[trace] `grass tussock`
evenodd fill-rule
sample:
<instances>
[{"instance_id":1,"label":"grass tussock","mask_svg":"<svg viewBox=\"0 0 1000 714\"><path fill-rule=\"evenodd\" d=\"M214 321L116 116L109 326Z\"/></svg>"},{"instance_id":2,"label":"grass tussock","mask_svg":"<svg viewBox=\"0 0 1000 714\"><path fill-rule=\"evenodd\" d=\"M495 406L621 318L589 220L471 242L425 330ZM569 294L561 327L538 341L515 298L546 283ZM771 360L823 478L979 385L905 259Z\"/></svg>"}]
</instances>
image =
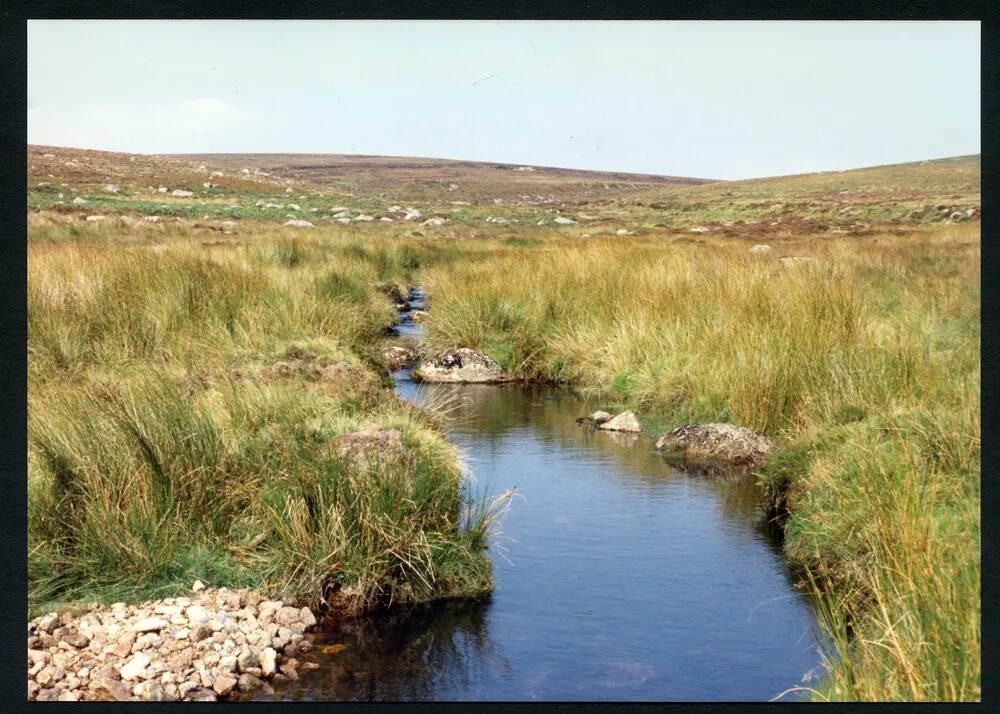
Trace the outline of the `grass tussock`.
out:
<instances>
[{"instance_id":1,"label":"grass tussock","mask_svg":"<svg viewBox=\"0 0 1000 714\"><path fill-rule=\"evenodd\" d=\"M470 491L461 475L458 457L430 417L382 392L363 358L374 339L396 320L396 310L374 285L385 278L406 285L424 260L434 261L437 251L388 240L362 246L332 237L305 239L276 232L244 245L207 246L181 234L161 243L122 245L106 226L92 227L89 241L36 227L29 248L29 598L32 609L87 599L131 599L185 591L196 577L217 585L245 585L356 610L384 604L486 593L491 587L491 564L484 552L497 510ZM337 436L372 427L398 430L407 455L406 468L376 459L359 466L329 448Z\"/></svg>"},{"instance_id":2,"label":"grass tussock","mask_svg":"<svg viewBox=\"0 0 1000 714\"><path fill-rule=\"evenodd\" d=\"M430 271L426 281L435 296L428 338L436 347L467 346L483 349L524 378L564 380L584 392L634 408L664 426L691 421L728 421L770 434L783 445L759 475L776 511L787 511L786 553L815 578L828 612L827 626L838 649L819 699L967 700L980 698L979 503L980 464L979 421L979 226L966 224L919 236L789 244L765 256L750 255L746 243L671 243L595 241L535 253L528 271L519 257ZM777 259L784 252L808 258L794 263Z\"/></svg>"}]
</instances>

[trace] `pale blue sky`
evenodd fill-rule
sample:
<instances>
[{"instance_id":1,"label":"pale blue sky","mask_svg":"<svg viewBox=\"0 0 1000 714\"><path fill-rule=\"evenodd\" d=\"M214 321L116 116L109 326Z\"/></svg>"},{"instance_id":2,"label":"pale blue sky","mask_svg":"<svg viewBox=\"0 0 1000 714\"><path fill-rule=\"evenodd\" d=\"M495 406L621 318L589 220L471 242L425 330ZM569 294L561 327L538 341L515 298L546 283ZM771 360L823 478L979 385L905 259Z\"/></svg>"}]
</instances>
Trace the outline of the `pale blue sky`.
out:
<instances>
[{"instance_id":1,"label":"pale blue sky","mask_svg":"<svg viewBox=\"0 0 1000 714\"><path fill-rule=\"evenodd\" d=\"M980 47L978 22L815 22L205 21L32 21L28 23L28 141L34 143L135 152L288 152L355 153L452 158L731 179L849 168L980 152Z\"/></svg>"}]
</instances>

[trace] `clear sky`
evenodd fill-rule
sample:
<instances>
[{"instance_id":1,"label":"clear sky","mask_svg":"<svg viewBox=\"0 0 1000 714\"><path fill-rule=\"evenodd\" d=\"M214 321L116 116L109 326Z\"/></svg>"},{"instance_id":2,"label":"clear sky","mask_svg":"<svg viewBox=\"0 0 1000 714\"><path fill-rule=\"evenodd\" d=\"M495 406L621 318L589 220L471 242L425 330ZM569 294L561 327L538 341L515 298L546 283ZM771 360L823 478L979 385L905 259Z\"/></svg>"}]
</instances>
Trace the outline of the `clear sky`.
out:
<instances>
[{"instance_id":1,"label":"clear sky","mask_svg":"<svg viewBox=\"0 0 1000 714\"><path fill-rule=\"evenodd\" d=\"M251 152L353 153L452 158L728 179L841 169L980 152L980 28L978 22L811 22L211 21L29 21L28 26L28 143L148 153Z\"/></svg>"}]
</instances>

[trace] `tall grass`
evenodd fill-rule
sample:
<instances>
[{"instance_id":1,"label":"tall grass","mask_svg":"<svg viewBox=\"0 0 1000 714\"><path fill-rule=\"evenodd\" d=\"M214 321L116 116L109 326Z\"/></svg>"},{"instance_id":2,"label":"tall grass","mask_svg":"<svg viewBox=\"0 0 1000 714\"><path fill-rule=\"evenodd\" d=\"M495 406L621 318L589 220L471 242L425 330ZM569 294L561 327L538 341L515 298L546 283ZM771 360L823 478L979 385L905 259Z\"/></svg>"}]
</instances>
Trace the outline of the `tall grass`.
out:
<instances>
[{"instance_id":1,"label":"tall grass","mask_svg":"<svg viewBox=\"0 0 1000 714\"><path fill-rule=\"evenodd\" d=\"M491 589L491 564L484 552L496 512L467 492L456 455L430 417L390 396L372 392L362 356L372 341L397 319L392 303L373 286L385 278L405 283L430 251L386 239L361 248L334 237L302 238L275 230L243 245L204 245L174 228L166 241L122 244L120 233L103 226L68 239L60 225L34 228L29 249L29 600L34 609L56 601L131 598L183 591L195 577L219 585L250 585L355 611L381 604L480 594ZM390 459L358 465L339 458L330 443L340 435L373 426L399 430L406 453L405 465ZM265 368L300 358L344 363L350 367L336 380L312 380L295 372L275 377Z\"/></svg>"},{"instance_id":2,"label":"tall grass","mask_svg":"<svg viewBox=\"0 0 1000 714\"><path fill-rule=\"evenodd\" d=\"M915 701L967 700L980 698L980 485L978 423L955 423L971 416L950 414L944 409L928 407L902 411L887 419L871 419L842 428L824 447L818 447L798 489L804 492L789 522L787 549L793 560L808 564L818 590L826 595L825 624L835 646L835 663L817 695L821 699L866 701L876 699Z\"/></svg>"},{"instance_id":3,"label":"tall grass","mask_svg":"<svg viewBox=\"0 0 1000 714\"><path fill-rule=\"evenodd\" d=\"M829 622L834 641L843 645L819 697L837 699L979 699L979 562L979 226L955 226L938 233L860 241L802 241L784 248L812 259L788 265L769 255L751 255L745 243L671 243L595 241L536 253L528 271L519 255L483 264L429 270L426 281L435 297L427 341L438 347L461 345L484 349L522 377L563 380L580 390L639 409L648 423L673 424L690 421L729 421L771 434L783 445L759 475L777 510L788 509L785 550L793 562L812 572L838 620Z\"/></svg>"},{"instance_id":4,"label":"tall grass","mask_svg":"<svg viewBox=\"0 0 1000 714\"><path fill-rule=\"evenodd\" d=\"M164 226L139 239L111 223L80 227L38 220L29 245L29 576L32 602L96 595L109 598L175 589L193 577L228 583L254 584L355 607L488 590L489 562L481 552L504 505L465 493L455 456L435 426L439 418L370 394L360 385L261 378L261 369L298 349L362 369L367 346L396 318L391 304L372 285L420 279L433 296L427 339L431 347L469 346L483 349L521 377L565 381L581 391L639 410L645 423L666 426L688 421L729 421L769 433L781 446L758 474L773 511L785 522L785 553L810 577L831 644L830 670L813 697L834 700L961 700L980 699L979 226L959 225L910 237L784 240L769 255L751 255L743 242L589 239L550 239L537 246L503 242L310 237L275 227L255 227L243 244L203 246L184 227ZM412 469L375 462L361 472L329 456L328 443L338 435L371 424L399 429L414 459ZM812 258L788 266L776 258L784 253Z\"/></svg>"}]
</instances>

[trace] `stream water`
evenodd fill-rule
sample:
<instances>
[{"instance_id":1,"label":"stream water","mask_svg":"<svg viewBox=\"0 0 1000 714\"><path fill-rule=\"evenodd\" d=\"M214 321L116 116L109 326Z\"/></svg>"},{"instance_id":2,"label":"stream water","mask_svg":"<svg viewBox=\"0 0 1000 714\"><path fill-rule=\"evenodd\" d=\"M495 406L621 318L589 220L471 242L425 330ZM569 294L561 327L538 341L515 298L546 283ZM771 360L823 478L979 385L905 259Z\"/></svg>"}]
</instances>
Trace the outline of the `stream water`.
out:
<instances>
[{"instance_id":1,"label":"stream water","mask_svg":"<svg viewBox=\"0 0 1000 714\"><path fill-rule=\"evenodd\" d=\"M794 589L777 541L764 527L759 493L753 483L705 480L670 468L654 450L648 436L619 435L582 428L574 421L591 407L564 390L533 386L421 385L404 372L396 374L396 393L412 401L450 397L458 404L448 436L463 453L476 486L497 494L513 487L517 492L492 551L496 590L484 601L453 603L346 625L320 636L321 642L346 645L335 654L323 655L321 647L308 656L322 667L280 687L278 698L318 700L766 700L795 685L806 684L820 672L816 622L807 599ZM399 332L419 337L419 325L404 320Z\"/></svg>"}]
</instances>

